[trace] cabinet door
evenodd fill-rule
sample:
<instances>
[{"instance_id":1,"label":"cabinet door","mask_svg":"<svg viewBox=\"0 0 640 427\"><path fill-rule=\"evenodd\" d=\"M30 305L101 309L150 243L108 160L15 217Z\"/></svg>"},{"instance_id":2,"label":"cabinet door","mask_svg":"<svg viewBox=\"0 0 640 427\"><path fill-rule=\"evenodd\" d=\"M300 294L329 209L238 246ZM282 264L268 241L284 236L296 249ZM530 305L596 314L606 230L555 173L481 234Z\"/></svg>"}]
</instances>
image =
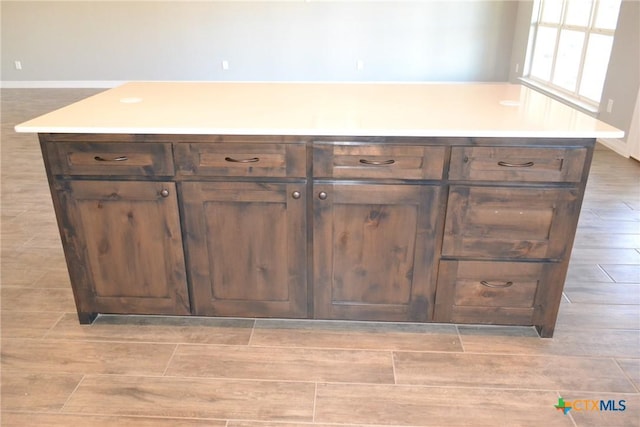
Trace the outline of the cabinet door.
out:
<instances>
[{"instance_id":1,"label":"cabinet door","mask_svg":"<svg viewBox=\"0 0 640 427\"><path fill-rule=\"evenodd\" d=\"M285 316L290 317L305 317L307 313L306 268L306 210L305 183L195 182L184 182L182 186L187 253L192 286L193 299L196 315L207 315L261 317Z\"/></svg>"},{"instance_id":2,"label":"cabinet door","mask_svg":"<svg viewBox=\"0 0 640 427\"><path fill-rule=\"evenodd\" d=\"M431 318L435 286L432 280L439 188L434 186L345 184L319 184L314 186L314 284L315 318L403 321L425 321Z\"/></svg>"},{"instance_id":3,"label":"cabinet door","mask_svg":"<svg viewBox=\"0 0 640 427\"><path fill-rule=\"evenodd\" d=\"M190 308L188 295L175 184L167 182L77 181L59 181L55 185L59 203L61 218L60 222L71 277L81 322L90 321L93 313L170 314L190 314Z\"/></svg>"}]
</instances>

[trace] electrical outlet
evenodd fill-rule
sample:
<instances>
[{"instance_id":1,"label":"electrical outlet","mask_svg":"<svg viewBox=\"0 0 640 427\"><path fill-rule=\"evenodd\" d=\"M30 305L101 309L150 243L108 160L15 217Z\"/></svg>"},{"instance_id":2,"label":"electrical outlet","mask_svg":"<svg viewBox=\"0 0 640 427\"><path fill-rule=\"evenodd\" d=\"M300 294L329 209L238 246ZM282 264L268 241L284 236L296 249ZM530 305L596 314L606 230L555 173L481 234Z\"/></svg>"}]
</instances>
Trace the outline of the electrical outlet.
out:
<instances>
[{"instance_id":1,"label":"electrical outlet","mask_svg":"<svg viewBox=\"0 0 640 427\"><path fill-rule=\"evenodd\" d=\"M515 66L515 73L517 74L519 71L520 64L518 62Z\"/></svg>"},{"instance_id":2,"label":"electrical outlet","mask_svg":"<svg viewBox=\"0 0 640 427\"><path fill-rule=\"evenodd\" d=\"M356 68L358 71L362 71L364 68L364 61L362 60L357 60L356 63Z\"/></svg>"},{"instance_id":3,"label":"electrical outlet","mask_svg":"<svg viewBox=\"0 0 640 427\"><path fill-rule=\"evenodd\" d=\"M18 70L22 70L22 65L20 60L15 60L14 63L15 69Z\"/></svg>"},{"instance_id":4,"label":"electrical outlet","mask_svg":"<svg viewBox=\"0 0 640 427\"><path fill-rule=\"evenodd\" d=\"M607 113L611 113L612 111L614 102L613 99L609 99L607 103L606 110Z\"/></svg>"},{"instance_id":5,"label":"electrical outlet","mask_svg":"<svg viewBox=\"0 0 640 427\"><path fill-rule=\"evenodd\" d=\"M221 62L221 66L223 70L229 70L229 61L225 60L222 60Z\"/></svg>"}]
</instances>

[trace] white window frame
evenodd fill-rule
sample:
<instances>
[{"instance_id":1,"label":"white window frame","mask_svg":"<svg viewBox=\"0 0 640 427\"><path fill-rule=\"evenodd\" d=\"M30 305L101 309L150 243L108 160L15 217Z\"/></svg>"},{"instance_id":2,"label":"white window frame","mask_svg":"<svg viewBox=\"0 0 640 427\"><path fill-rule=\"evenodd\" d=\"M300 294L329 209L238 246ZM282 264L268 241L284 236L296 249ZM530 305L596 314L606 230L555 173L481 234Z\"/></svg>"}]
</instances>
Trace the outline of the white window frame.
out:
<instances>
[{"instance_id":1,"label":"white window frame","mask_svg":"<svg viewBox=\"0 0 640 427\"><path fill-rule=\"evenodd\" d=\"M601 102L582 96L579 92L581 85L589 38L590 34L597 34L614 37L615 29L595 28L595 19L597 15L597 9L600 4L600 0L592 0L590 15L587 26L569 25L565 24L569 0L537 0L533 10L534 15L532 21L533 37L529 45L530 47L528 54L528 69L526 78L543 89L548 89L581 104L598 108ZM568 30L576 31L584 33L584 41L581 54L575 90L571 91L553 83L560 39L560 34L563 29ZM531 75L537 31L539 27L551 28L556 30L556 36L552 63L550 75L548 81L539 77ZM542 21L544 2L563 1L560 23L546 22Z\"/></svg>"}]
</instances>

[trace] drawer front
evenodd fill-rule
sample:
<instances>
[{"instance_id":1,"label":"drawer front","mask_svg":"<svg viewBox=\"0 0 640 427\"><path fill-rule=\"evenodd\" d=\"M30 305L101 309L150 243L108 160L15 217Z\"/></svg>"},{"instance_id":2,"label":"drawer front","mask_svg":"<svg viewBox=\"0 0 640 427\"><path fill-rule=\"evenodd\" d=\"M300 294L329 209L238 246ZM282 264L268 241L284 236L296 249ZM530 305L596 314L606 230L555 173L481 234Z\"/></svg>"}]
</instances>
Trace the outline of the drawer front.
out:
<instances>
[{"instance_id":1,"label":"drawer front","mask_svg":"<svg viewBox=\"0 0 640 427\"><path fill-rule=\"evenodd\" d=\"M438 278L435 313L435 321L462 323L529 325L534 323L541 300L545 297L543 288L550 285L549 282L558 268L558 264L549 263L471 261L441 261Z\"/></svg>"},{"instance_id":2,"label":"drawer front","mask_svg":"<svg viewBox=\"0 0 640 427\"><path fill-rule=\"evenodd\" d=\"M306 177L306 150L304 144L230 144L222 143L218 144L204 143L181 143L174 146L178 174L190 176L253 177Z\"/></svg>"},{"instance_id":3,"label":"drawer front","mask_svg":"<svg viewBox=\"0 0 640 427\"><path fill-rule=\"evenodd\" d=\"M578 190L510 187L451 186L445 222L445 232L442 251L443 256L486 258L562 259L569 254L579 211L579 203Z\"/></svg>"},{"instance_id":4,"label":"drawer front","mask_svg":"<svg viewBox=\"0 0 640 427\"><path fill-rule=\"evenodd\" d=\"M171 145L167 143L73 143L56 142L47 144L47 150L57 161L51 161L52 173L58 175L123 175L146 176L170 176L174 174Z\"/></svg>"},{"instance_id":5,"label":"drawer front","mask_svg":"<svg viewBox=\"0 0 640 427\"><path fill-rule=\"evenodd\" d=\"M587 154L587 148L580 147L568 148L532 148L510 147L453 147L449 175L450 180L514 181L531 182L577 182L581 180Z\"/></svg>"},{"instance_id":6,"label":"drawer front","mask_svg":"<svg viewBox=\"0 0 640 427\"><path fill-rule=\"evenodd\" d=\"M314 148L314 176L321 178L354 179L366 178L432 180L442 180L443 167L445 154L445 147L434 147L395 145L367 144L363 145L317 144Z\"/></svg>"}]
</instances>

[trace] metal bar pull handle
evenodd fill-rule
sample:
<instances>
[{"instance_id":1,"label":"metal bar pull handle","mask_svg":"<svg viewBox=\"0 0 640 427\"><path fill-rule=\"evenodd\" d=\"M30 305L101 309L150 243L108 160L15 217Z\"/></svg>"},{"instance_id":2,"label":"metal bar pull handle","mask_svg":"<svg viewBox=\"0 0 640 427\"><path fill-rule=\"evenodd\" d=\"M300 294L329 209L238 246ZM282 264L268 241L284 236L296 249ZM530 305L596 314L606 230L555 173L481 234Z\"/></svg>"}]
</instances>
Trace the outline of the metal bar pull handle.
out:
<instances>
[{"instance_id":1,"label":"metal bar pull handle","mask_svg":"<svg viewBox=\"0 0 640 427\"><path fill-rule=\"evenodd\" d=\"M129 157L125 156L120 156L109 159L99 156L95 156L94 159L95 161L106 162L116 162L127 161Z\"/></svg>"},{"instance_id":2,"label":"metal bar pull handle","mask_svg":"<svg viewBox=\"0 0 640 427\"><path fill-rule=\"evenodd\" d=\"M498 161L497 165L501 166L506 167L525 168L534 166L535 163L531 161L523 163L513 163L501 161Z\"/></svg>"},{"instance_id":3,"label":"metal bar pull handle","mask_svg":"<svg viewBox=\"0 0 640 427\"><path fill-rule=\"evenodd\" d=\"M360 159L359 162L366 165L377 165L375 166L382 165L390 165L395 163L395 159L391 159L383 161L377 161L364 159Z\"/></svg>"},{"instance_id":4,"label":"metal bar pull handle","mask_svg":"<svg viewBox=\"0 0 640 427\"><path fill-rule=\"evenodd\" d=\"M238 163L252 163L259 162L260 159L257 157L250 158L244 159L237 159L230 157L225 157L225 161L229 162Z\"/></svg>"},{"instance_id":5,"label":"metal bar pull handle","mask_svg":"<svg viewBox=\"0 0 640 427\"><path fill-rule=\"evenodd\" d=\"M514 282L510 281L499 283L485 281L484 280L480 282L480 284L486 287L493 288L507 288L512 286Z\"/></svg>"}]
</instances>

